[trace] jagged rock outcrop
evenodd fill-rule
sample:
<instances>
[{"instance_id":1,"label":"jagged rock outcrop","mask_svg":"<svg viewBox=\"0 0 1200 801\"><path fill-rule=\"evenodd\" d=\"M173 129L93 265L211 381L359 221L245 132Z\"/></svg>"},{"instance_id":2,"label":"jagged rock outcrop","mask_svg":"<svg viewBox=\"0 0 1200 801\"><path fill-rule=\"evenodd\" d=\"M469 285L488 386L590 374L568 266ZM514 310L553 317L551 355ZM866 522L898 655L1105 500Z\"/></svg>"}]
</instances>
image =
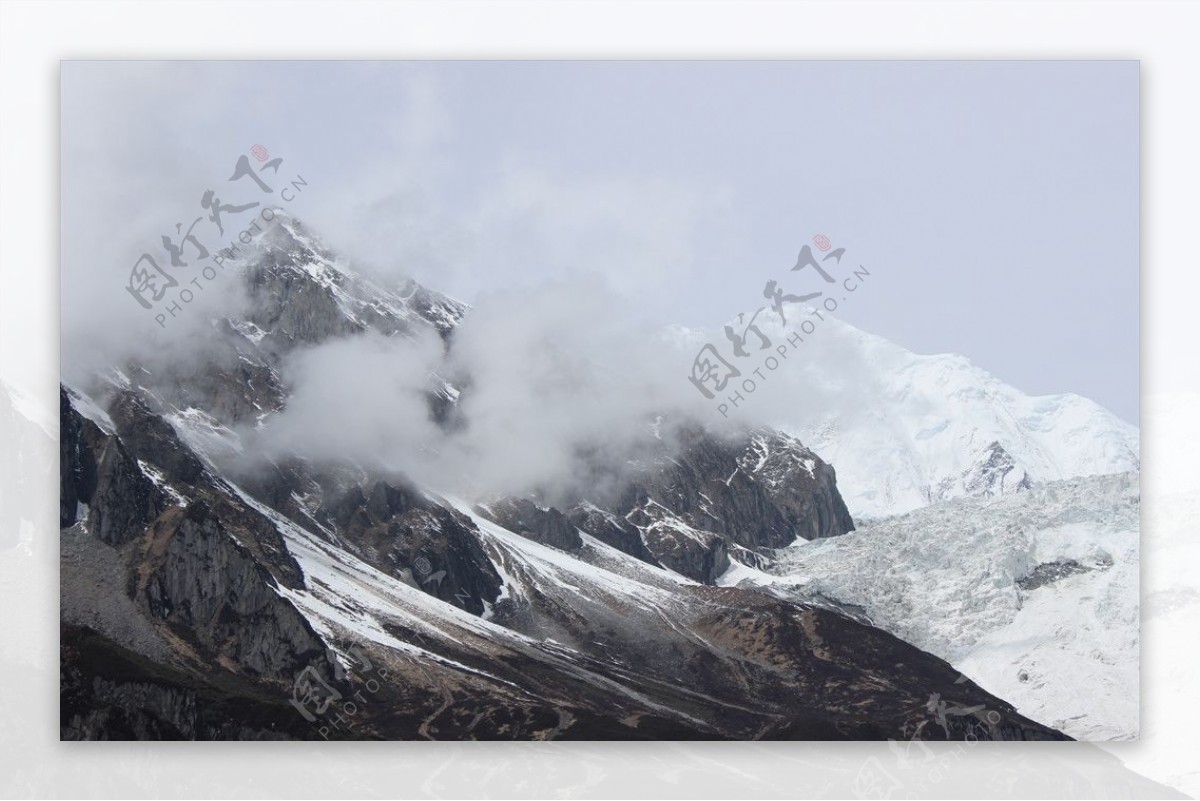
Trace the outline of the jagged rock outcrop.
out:
<instances>
[{"instance_id":1,"label":"jagged rock outcrop","mask_svg":"<svg viewBox=\"0 0 1200 801\"><path fill-rule=\"evenodd\" d=\"M641 532L627 520L604 510L588 501L572 508L566 515L573 525L616 549L652 565L659 564L647 548L642 538Z\"/></svg>"},{"instance_id":2,"label":"jagged rock outcrop","mask_svg":"<svg viewBox=\"0 0 1200 801\"><path fill-rule=\"evenodd\" d=\"M193 485L199 484L204 476L205 468L200 458L182 442L174 427L158 413L151 409L143 397L130 390L121 390L109 405L108 411L122 442L139 458L157 466L168 480Z\"/></svg>"},{"instance_id":3,"label":"jagged rock outcrop","mask_svg":"<svg viewBox=\"0 0 1200 801\"><path fill-rule=\"evenodd\" d=\"M480 545L472 522L455 511L428 500L415 491L378 480L366 492L358 485L316 512L316 517L329 525L367 561L392 575L405 577L431 595L475 614L482 614L486 604L494 603L500 591L501 579Z\"/></svg>"},{"instance_id":4,"label":"jagged rock outcrop","mask_svg":"<svg viewBox=\"0 0 1200 801\"><path fill-rule=\"evenodd\" d=\"M181 661L195 669L214 665L244 675L287 683L299 667L327 657L327 648L301 614L280 594L280 587L302 588L304 577L275 526L207 470L167 422L131 393L118 393L107 411L89 407L86 417L76 405L88 406L64 388L60 394L63 467L60 512L63 529L76 529L119 551L117 561L127 571L124 579L96 585L64 583L64 608L108 607L125 608L131 599L163 640L178 645ZM133 628L115 628L104 636L131 636Z\"/></svg>"},{"instance_id":5,"label":"jagged rock outcrop","mask_svg":"<svg viewBox=\"0 0 1200 801\"><path fill-rule=\"evenodd\" d=\"M383 477L353 465L334 463L315 465L297 457L259 465L237 475L237 479L255 498L296 525L316 530L323 538L390 575L401 578L432 595L478 615L495 600L502 582L478 543L472 522L456 511L429 499L398 476Z\"/></svg>"},{"instance_id":6,"label":"jagged rock outcrop","mask_svg":"<svg viewBox=\"0 0 1200 801\"><path fill-rule=\"evenodd\" d=\"M1029 490L1032 486L1032 482L1025 470L1019 467L1011 455L997 442L992 442L981 453L972 465L964 473L962 478L964 493L972 496L989 497Z\"/></svg>"},{"instance_id":7,"label":"jagged rock outcrop","mask_svg":"<svg viewBox=\"0 0 1200 801\"><path fill-rule=\"evenodd\" d=\"M552 507L542 507L527 498L501 499L478 507L477 511L489 519L508 529L537 542L564 550L575 550L582 546L582 540L573 522L560 511Z\"/></svg>"},{"instance_id":8,"label":"jagged rock outcrop","mask_svg":"<svg viewBox=\"0 0 1200 801\"><path fill-rule=\"evenodd\" d=\"M155 620L162 621L192 645L211 663L236 666L242 672L287 681L311 660L324 655L325 647L300 613L276 592L276 583L269 571L238 543L207 503L195 500L186 509L172 510L153 526L146 543L146 555L138 571L138 592Z\"/></svg>"},{"instance_id":9,"label":"jagged rock outcrop","mask_svg":"<svg viewBox=\"0 0 1200 801\"><path fill-rule=\"evenodd\" d=\"M410 334L416 325L430 327L446 337L466 311L462 304L410 281L394 293L382 288L365 278L337 268L340 259L315 241L300 222L280 212L279 223L263 236L261 253L247 266L245 284L250 299L238 327L265 352L278 355L299 345L317 343L370 330L388 336Z\"/></svg>"},{"instance_id":10,"label":"jagged rock outcrop","mask_svg":"<svg viewBox=\"0 0 1200 801\"><path fill-rule=\"evenodd\" d=\"M654 561L700 582L711 583L729 567L730 552L736 553L735 545L750 551L783 547L797 540L836 536L854 529L853 521L837 490L834 469L794 438L776 431L756 430L735 438L724 438L692 427L683 431L678 449L665 446L661 456L642 465L605 514L580 514L590 534L594 528L614 540L630 526Z\"/></svg>"},{"instance_id":11,"label":"jagged rock outcrop","mask_svg":"<svg viewBox=\"0 0 1200 801\"><path fill-rule=\"evenodd\" d=\"M60 390L60 526L65 528L81 522L100 539L110 545L118 546L138 537L163 510L167 502L165 495L145 473L122 441L76 411L66 389Z\"/></svg>"},{"instance_id":12,"label":"jagged rock outcrop","mask_svg":"<svg viewBox=\"0 0 1200 801\"><path fill-rule=\"evenodd\" d=\"M718 534L691 526L667 508L649 498L643 498L624 518L638 530L654 559L668 569L701 582L711 584L730 567L728 542Z\"/></svg>"}]
</instances>

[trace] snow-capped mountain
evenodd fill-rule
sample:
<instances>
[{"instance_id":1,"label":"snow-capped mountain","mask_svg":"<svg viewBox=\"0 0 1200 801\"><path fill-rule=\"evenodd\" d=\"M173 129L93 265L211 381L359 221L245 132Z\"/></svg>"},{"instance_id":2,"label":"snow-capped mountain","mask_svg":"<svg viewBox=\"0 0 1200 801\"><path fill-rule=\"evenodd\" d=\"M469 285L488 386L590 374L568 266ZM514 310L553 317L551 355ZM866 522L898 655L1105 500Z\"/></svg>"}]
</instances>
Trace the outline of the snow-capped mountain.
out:
<instances>
[{"instance_id":1,"label":"snow-capped mountain","mask_svg":"<svg viewBox=\"0 0 1200 801\"><path fill-rule=\"evenodd\" d=\"M816 540L783 549L760 570L736 564L721 580L724 585L767 587L781 596L841 609L943 658L979 684L1014 703L1022 713L1081 739L1129 739L1137 736L1139 716L1139 475L1130 473L1053 482L999 498L960 498L880 521L833 540Z\"/></svg>"},{"instance_id":2,"label":"snow-capped mountain","mask_svg":"<svg viewBox=\"0 0 1200 801\"><path fill-rule=\"evenodd\" d=\"M777 415L776 425L792 433L836 468L839 489L856 521L907 512L945 499L966 496L989 497L1023 491L1034 485L1077 477L1137 471L1140 466L1138 430L1088 399L1072 394L1029 396L1002 382L958 354L918 355L827 315L817 333L809 338L796 368L809 384L820 388L818 400L805 405L800 415Z\"/></svg>"},{"instance_id":3,"label":"snow-capped mountain","mask_svg":"<svg viewBox=\"0 0 1200 801\"><path fill-rule=\"evenodd\" d=\"M131 363L61 393L62 731L66 738L575 738L1064 739L959 675L942 659L826 603L799 602L756 590L712 586L730 562L757 564L793 540L843 537L853 526L827 463L797 438L766 429L721 433L685 427L671 449L660 429L605 496L583 497L559 510L540 497L466 501L414 477L343 459L270 458L248 468L238 432L285 409L292 396L281 359L297 346L365 334L399 337L434 331L450 349L466 307L411 283L396 292L363 279L294 221L285 221L238 265L252 302L243 313L216 322L198 354L165 367ZM459 398L472 390L428 376L429 417L450 427ZM945 717L933 699L973 714Z\"/></svg>"},{"instance_id":4,"label":"snow-capped mountain","mask_svg":"<svg viewBox=\"0 0 1200 801\"><path fill-rule=\"evenodd\" d=\"M178 427L150 406L153 398L127 388L101 408L72 389L62 392L63 737L71 738L422 738L548 739L808 738L1061 739L1060 734L1017 715L1007 703L958 678L952 667L885 632L828 609L744 590L706 586L627 554L582 531L565 548L540 543L536 525L505 528L463 502L380 480L353 480L298 463L242 487L212 459L188 446ZM981 714L930 725L928 702L934 696ZM337 699L359 698L354 712L325 713ZM326 492L324 499L296 492L296 485Z\"/></svg>"}]
</instances>

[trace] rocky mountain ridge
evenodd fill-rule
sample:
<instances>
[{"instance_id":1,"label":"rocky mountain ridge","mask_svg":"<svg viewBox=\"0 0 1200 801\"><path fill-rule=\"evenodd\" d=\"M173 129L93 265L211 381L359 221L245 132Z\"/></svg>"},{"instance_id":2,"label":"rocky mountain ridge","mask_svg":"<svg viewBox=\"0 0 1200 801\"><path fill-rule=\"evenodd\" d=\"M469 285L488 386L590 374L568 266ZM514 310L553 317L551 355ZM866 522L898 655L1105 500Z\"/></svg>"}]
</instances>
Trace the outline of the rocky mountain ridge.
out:
<instances>
[{"instance_id":1,"label":"rocky mountain ridge","mask_svg":"<svg viewBox=\"0 0 1200 801\"><path fill-rule=\"evenodd\" d=\"M164 369L129 363L88 387L64 387L61 395L63 612L62 729L64 738L576 738L1063 739L962 678L945 662L839 612L754 591L711 586L734 562L756 563L767 551L803 539L837 537L854 527L829 466L793 437L764 429L720 436L692 430L678 452L666 450L633 466L616 497L581 498L562 510L527 497L474 505L404 476L345 462L314 463L298 457L270 460L267 470L243 470L228 456L241 448L236 429L286 407L289 388L279 368L281 355L327 337L435 331L448 348L464 307L414 284L395 294L358 277L286 216L244 266L251 311L216 323L204 357ZM462 389L431 373L427 395L434 419L449 420ZM947 719L930 711L934 696L976 712Z\"/></svg>"}]
</instances>

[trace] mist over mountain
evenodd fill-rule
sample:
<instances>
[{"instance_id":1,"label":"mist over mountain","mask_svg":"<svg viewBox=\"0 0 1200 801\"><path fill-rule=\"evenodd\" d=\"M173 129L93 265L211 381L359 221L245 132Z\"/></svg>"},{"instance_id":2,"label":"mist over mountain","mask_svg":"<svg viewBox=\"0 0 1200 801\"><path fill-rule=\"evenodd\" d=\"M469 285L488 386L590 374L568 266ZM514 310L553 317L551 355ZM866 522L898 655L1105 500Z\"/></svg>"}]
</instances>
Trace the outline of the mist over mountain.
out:
<instances>
[{"instance_id":1,"label":"mist over mountain","mask_svg":"<svg viewBox=\"0 0 1200 801\"><path fill-rule=\"evenodd\" d=\"M361 273L288 213L279 209L279 222L232 264L249 279L223 275L206 296L147 338L136 325L101 351L75 337L68 342L68 381L87 383L114 364L129 362L179 382L214 366L229 374L255 367L275 389L250 412L245 403L218 407L218 418L238 436L230 454L246 461L295 454L314 459L343 459L426 476L432 484L471 495L533 492L578 494L646 448L675 441L679 429L697 425L721 435L764 425L792 432L832 462L853 515L867 517L904 512L944 498L1019 492L1039 482L1138 469L1137 430L1085 399L1070 395L1029 398L955 355L918 356L827 315L820 329L753 397L720 411L686 380L694 356L707 343L728 345L718 326L707 332L622 313L621 298L602 277L591 275L490 294L473 308L408 279L391 288ZM791 329L775 316L762 316L759 326L774 343L785 342Z\"/></svg>"},{"instance_id":2,"label":"mist over mountain","mask_svg":"<svg viewBox=\"0 0 1200 801\"><path fill-rule=\"evenodd\" d=\"M601 280L577 279L495 293L470 306L410 280L390 284L362 274L291 215L279 213L277 223L231 265L223 290L153 342L134 342L112 363L112 349L83 349L62 390L63 732L67 738L719 738L1064 739L1063 733L1021 714L887 626L821 599L724 586L738 571L770 569L782 548L854 537L856 511L839 486L883 486L896 475L907 483L887 503L1027 492L1050 476L1029 443L1058 419L1052 414L996 427L980 383L1020 403L1019 394L966 367L955 387L915 370L921 406L955 418L953 436L931 451L884 449L868 424L879 415L895 365L871 358L877 341L835 322L778 372L779 379L726 417L686 379L703 333L630 320ZM1129 454L1116 427L1097 451L1082 437L1059 437L1059 471L1105 472ZM393 678L352 726L334 725L327 705L369 687L381 665ZM795 432L832 419L865 438L839 437L838 465ZM972 713L952 718L936 714L935 697ZM896 458L913 462L911 473L896 472Z\"/></svg>"}]
</instances>

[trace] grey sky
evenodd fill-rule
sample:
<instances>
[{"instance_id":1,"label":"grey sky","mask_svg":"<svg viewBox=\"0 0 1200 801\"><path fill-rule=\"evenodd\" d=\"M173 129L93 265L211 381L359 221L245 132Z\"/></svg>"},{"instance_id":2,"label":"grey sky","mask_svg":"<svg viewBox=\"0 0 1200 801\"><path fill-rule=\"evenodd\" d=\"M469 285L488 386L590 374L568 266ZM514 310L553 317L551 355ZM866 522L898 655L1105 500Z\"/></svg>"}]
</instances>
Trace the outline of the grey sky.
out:
<instances>
[{"instance_id":1,"label":"grey sky","mask_svg":"<svg viewBox=\"0 0 1200 801\"><path fill-rule=\"evenodd\" d=\"M800 246L822 232L872 271L872 282L840 311L843 319L920 353L956 352L1029 394L1077 391L1136 424L1138 417L1138 66L1136 62L521 62L363 63L213 63L63 64L64 327L93 331L136 310L117 294L134 258L176 222L196 214L201 192L227 177L237 156L260 142L312 185L295 207L333 245L379 271L404 273L465 300L581 272L605 275L636 316L710 329L761 304L766 279L786 281Z\"/></svg>"}]
</instances>

